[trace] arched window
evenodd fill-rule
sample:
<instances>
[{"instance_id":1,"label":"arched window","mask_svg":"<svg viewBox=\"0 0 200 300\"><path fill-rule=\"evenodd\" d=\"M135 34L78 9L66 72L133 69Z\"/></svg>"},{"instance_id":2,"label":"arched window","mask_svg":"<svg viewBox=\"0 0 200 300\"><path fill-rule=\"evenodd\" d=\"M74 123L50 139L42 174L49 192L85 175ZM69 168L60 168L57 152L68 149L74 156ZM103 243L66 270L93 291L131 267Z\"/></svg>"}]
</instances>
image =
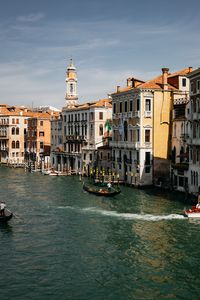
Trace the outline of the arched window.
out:
<instances>
[{"instance_id":1,"label":"arched window","mask_svg":"<svg viewBox=\"0 0 200 300\"><path fill-rule=\"evenodd\" d=\"M12 127L12 135L15 135L15 127Z\"/></svg>"},{"instance_id":2,"label":"arched window","mask_svg":"<svg viewBox=\"0 0 200 300\"><path fill-rule=\"evenodd\" d=\"M12 149L15 149L15 141L12 141Z\"/></svg>"},{"instance_id":3,"label":"arched window","mask_svg":"<svg viewBox=\"0 0 200 300\"><path fill-rule=\"evenodd\" d=\"M16 135L19 135L19 128L17 126L16 131Z\"/></svg>"},{"instance_id":4,"label":"arched window","mask_svg":"<svg viewBox=\"0 0 200 300\"><path fill-rule=\"evenodd\" d=\"M176 124L174 124L174 137L176 137Z\"/></svg>"},{"instance_id":5,"label":"arched window","mask_svg":"<svg viewBox=\"0 0 200 300\"><path fill-rule=\"evenodd\" d=\"M102 136L103 134L103 125L101 123L99 126L99 136Z\"/></svg>"},{"instance_id":6,"label":"arched window","mask_svg":"<svg viewBox=\"0 0 200 300\"><path fill-rule=\"evenodd\" d=\"M19 149L19 145L20 145L18 140L17 142L16 140L16 148Z\"/></svg>"}]
</instances>

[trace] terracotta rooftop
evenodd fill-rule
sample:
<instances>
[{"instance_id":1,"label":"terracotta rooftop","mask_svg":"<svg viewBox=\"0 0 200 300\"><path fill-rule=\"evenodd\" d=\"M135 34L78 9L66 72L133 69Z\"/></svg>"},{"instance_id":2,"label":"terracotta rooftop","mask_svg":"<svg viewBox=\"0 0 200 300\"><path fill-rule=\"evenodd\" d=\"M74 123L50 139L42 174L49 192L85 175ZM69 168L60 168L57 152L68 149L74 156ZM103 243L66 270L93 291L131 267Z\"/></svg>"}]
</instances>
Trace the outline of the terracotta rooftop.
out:
<instances>
[{"instance_id":1,"label":"terracotta rooftop","mask_svg":"<svg viewBox=\"0 0 200 300\"><path fill-rule=\"evenodd\" d=\"M163 74L162 74L158 76L145 82L141 83L136 86L137 89L163 89ZM193 70L191 69L193 68L189 67L173 73L168 73L168 78L170 78L178 76L186 76ZM125 87L122 88L119 86L117 92L114 92L113 94L126 92L127 91L134 89L133 87L129 86ZM178 90L176 87L168 82L168 90Z\"/></svg>"},{"instance_id":2,"label":"terracotta rooftop","mask_svg":"<svg viewBox=\"0 0 200 300\"><path fill-rule=\"evenodd\" d=\"M64 108L64 110L70 111L81 110L85 110L89 108L102 107L112 108L112 99L99 99L101 100L97 100L92 102L88 102L81 104L79 104L72 108Z\"/></svg>"}]
</instances>

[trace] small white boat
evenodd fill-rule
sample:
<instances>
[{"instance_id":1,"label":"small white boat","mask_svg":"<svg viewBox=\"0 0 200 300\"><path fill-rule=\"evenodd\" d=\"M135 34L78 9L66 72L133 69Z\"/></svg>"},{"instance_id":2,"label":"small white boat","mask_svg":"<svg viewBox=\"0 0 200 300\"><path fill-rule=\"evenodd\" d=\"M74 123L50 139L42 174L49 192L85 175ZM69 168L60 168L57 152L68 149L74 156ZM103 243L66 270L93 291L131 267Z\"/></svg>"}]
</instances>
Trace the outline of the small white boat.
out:
<instances>
[{"instance_id":1,"label":"small white boat","mask_svg":"<svg viewBox=\"0 0 200 300\"><path fill-rule=\"evenodd\" d=\"M192 208L184 211L184 215L189 218L200 218L200 208L196 208L196 206L192 206Z\"/></svg>"},{"instance_id":2,"label":"small white boat","mask_svg":"<svg viewBox=\"0 0 200 300\"><path fill-rule=\"evenodd\" d=\"M43 169L42 174L47 175L49 175L51 172L51 170L44 170Z\"/></svg>"}]
</instances>

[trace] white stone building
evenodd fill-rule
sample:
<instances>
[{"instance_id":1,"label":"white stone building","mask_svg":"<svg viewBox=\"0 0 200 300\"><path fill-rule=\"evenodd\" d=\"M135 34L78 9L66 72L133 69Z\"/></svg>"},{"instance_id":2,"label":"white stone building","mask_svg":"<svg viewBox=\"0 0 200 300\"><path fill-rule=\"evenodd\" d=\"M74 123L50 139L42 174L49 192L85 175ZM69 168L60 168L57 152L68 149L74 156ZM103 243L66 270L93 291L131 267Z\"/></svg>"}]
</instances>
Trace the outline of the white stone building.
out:
<instances>
[{"instance_id":1,"label":"white stone building","mask_svg":"<svg viewBox=\"0 0 200 300\"><path fill-rule=\"evenodd\" d=\"M82 172L88 173L90 167L94 164L96 147L103 145L102 140L105 128L105 122L112 117L112 108L111 99L103 99L88 103L78 104L77 85L77 78L76 69L71 59L68 69L67 67L66 82L66 102L61 114L62 128L62 135L63 133L62 144L57 145L54 143L51 155L51 162L54 167L59 170L75 173ZM52 136L56 134L54 128L57 121L53 121L52 124Z\"/></svg>"},{"instance_id":2,"label":"white stone building","mask_svg":"<svg viewBox=\"0 0 200 300\"><path fill-rule=\"evenodd\" d=\"M187 106L186 114L187 118L186 129L187 139L187 143L189 147L189 160L188 181L189 193L196 194L200 192L200 67L188 75L190 82L190 100Z\"/></svg>"}]
</instances>

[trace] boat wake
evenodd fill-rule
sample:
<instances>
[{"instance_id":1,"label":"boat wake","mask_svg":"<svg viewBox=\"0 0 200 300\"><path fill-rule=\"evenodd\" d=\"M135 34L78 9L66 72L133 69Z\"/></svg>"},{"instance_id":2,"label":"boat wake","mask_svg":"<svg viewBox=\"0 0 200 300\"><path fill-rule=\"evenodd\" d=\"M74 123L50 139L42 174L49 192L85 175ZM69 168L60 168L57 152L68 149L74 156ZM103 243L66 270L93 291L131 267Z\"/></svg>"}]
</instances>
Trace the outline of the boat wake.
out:
<instances>
[{"instance_id":1,"label":"boat wake","mask_svg":"<svg viewBox=\"0 0 200 300\"><path fill-rule=\"evenodd\" d=\"M63 206L57 208L64 209L69 209L78 211L84 213L92 213L99 214L105 216L119 218L129 220L135 220L154 221L168 220L179 219L186 219L183 215L179 214L159 215L143 214L125 213L121 213L114 211L101 210L101 209L94 207L82 208L70 206Z\"/></svg>"}]
</instances>

